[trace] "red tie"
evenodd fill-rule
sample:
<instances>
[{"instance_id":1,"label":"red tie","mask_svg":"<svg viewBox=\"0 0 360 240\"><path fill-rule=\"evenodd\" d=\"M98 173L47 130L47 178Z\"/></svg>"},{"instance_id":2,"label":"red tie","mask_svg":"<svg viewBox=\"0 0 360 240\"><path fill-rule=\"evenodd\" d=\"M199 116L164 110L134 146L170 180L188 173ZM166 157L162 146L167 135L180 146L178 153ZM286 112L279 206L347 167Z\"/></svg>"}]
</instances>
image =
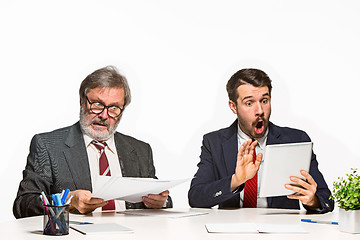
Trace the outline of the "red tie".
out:
<instances>
[{"instance_id":1,"label":"red tie","mask_svg":"<svg viewBox=\"0 0 360 240\"><path fill-rule=\"evenodd\" d=\"M100 151L99 165L100 167L100 175L103 176L111 176L111 174L108 160L105 153L106 142L101 142L93 141L94 146ZM109 203L103 207L102 206L102 210L115 210L115 204L114 200L109 200Z\"/></svg>"},{"instance_id":2,"label":"red tie","mask_svg":"<svg viewBox=\"0 0 360 240\"><path fill-rule=\"evenodd\" d=\"M256 208L257 206L257 172L254 177L250 179L245 182L244 196L243 207L246 208ZM254 148L253 158L253 162L255 163L256 157L256 152Z\"/></svg>"}]
</instances>

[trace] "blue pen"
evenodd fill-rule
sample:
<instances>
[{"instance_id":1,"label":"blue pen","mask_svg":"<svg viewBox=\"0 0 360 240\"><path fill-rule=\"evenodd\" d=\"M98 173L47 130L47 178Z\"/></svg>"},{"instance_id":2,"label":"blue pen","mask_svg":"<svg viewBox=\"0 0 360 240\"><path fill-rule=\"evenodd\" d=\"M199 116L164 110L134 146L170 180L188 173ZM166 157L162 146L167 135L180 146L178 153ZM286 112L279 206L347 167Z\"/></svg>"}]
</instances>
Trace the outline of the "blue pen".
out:
<instances>
[{"instance_id":1,"label":"blue pen","mask_svg":"<svg viewBox=\"0 0 360 240\"><path fill-rule=\"evenodd\" d=\"M64 189L63 189L60 195L61 199L62 198L65 191Z\"/></svg>"},{"instance_id":2,"label":"blue pen","mask_svg":"<svg viewBox=\"0 0 360 240\"><path fill-rule=\"evenodd\" d=\"M61 206L62 204L61 198L59 193L57 193L55 194L56 200L56 205Z\"/></svg>"},{"instance_id":3,"label":"blue pen","mask_svg":"<svg viewBox=\"0 0 360 240\"><path fill-rule=\"evenodd\" d=\"M329 224L338 225L338 222L328 221L319 220L305 219L301 219L302 222L315 223Z\"/></svg>"},{"instance_id":4,"label":"blue pen","mask_svg":"<svg viewBox=\"0 0 360 240\"><path fill-rule=\"evenodd\" d=\"M52 196L52 205L58 205L57 202L57 200L55 194L50 195Z\"/></svg>"},{"instance_id":5,"label":"blue pen","mask_svg":"<svg viewBox=\"0 0 360 240\"><path fill-rule=\"evenodd\" d=\"M69 221L70 224L77 224L81 225L94 224L90 222L85 222L73 221Z\"/></svg>"},{"instance_id":6,"label":"blue pen","mask_svg":"<svg viewBox=\"0 0 360 240\"><path fill-rule=\"evenodd\" d=\"M65 189L65 190L62 196L61 200L61 204L64 205L68 196L68 195L70 191L69 189Z\"/></svg>"}]
</instances>

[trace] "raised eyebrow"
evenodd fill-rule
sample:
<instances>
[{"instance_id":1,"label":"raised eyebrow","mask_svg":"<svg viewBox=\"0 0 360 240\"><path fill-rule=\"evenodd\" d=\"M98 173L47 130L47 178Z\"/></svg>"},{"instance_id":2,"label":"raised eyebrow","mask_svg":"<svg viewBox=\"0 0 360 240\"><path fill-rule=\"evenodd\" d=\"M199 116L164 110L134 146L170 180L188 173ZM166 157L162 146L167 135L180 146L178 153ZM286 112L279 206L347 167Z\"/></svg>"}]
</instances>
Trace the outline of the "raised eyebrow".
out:
<instances>
[{"instance_id":1,"label":"raised eyebrow","mask_svg":"<svg viewBox=\"0 0 360 240\"><path fill-rule=\"evenodd\" d=\"M253 96L249 95L251 96L245 96L242 100L242 101L253 98ZM266 93L261 96L265 97L270 97L270 94L268 93Z\"/></svg>"},{"instance_id":2,"label":"raised eyebrow","mask_svg":"<svg viewBox=\"0 0 360 240\"><path fill-rule=\"evenodd\" d=\"M242 101L253 98L253 96L245 96L242 100Z\"/></svg>"}]
</instances>

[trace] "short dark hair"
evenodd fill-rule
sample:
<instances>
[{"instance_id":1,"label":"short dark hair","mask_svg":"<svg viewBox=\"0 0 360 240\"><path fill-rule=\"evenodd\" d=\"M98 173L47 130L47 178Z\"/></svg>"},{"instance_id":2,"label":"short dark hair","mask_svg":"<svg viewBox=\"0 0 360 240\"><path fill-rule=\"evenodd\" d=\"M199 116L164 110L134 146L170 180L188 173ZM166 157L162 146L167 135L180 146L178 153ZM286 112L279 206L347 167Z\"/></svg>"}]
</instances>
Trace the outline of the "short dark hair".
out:
<instances>
[{"instance_id":1,"label":"short dark hair","mask_svg":"<svg viewBox=\"0 0 360 240\"><path fill-rule=\"evenodd\" d=\"M236 105L238 96L237 88L242 85L247 84L249 84L255 87L260 87L267 86L269 91L270 96L271 95L272 85L271 86L271 81L267 74L261 70L257 69L248 68L246 69L242 69L238 71L234 74L232 76L229 80L226 86L226 91L227 89L229 99L232 100Z\"/></svg>"},{"instance_id":2,"label":"short dark hair","mask_svg":"<svg viewBox=\"0 0 360 240\"><path fill-rule=\"evenodd\" d=\"M106 88L106 87L113 88L124 88L124 107L128 105L131 101L131 95L129 86L125 76L121 75L118 71L115 66L106 66L95 71L87 76L82 82L80 86L79 92L80 98L80 103L83 104L86 100L86 96L89 91L95 88L99 87Z\"/></svg>"}]
</instances>

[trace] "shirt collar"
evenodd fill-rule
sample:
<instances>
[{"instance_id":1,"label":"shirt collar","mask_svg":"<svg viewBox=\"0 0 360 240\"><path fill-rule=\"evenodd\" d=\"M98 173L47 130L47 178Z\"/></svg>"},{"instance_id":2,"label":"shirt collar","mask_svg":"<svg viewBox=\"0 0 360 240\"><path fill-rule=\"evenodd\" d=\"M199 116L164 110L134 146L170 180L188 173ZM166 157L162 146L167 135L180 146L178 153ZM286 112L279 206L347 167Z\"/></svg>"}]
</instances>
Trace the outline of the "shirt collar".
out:
<instances>
[{"instance_id":1,"label":"shirt collar","mask_svg":"<svg viewBox=\"0 0 360 240\"><path fill-rule=\"evenodd\" d=\"M267 129L266 132L263 137L256 139L254 139L258 141L258 146L263 150L265 148L266 144L267 137L268 135L269 129ZM238 124L237 129L238 127L238 139L239 139L241 144L250 139L250 137L245 134L240 128Z\"/></svg>"},{"instance_id":2,"label":"shirt collar","mask_svg":"<svg viewBox=\"0 0 360 240\"><path fill-rule=\"evenodd\" d=\"M114 135L112 135L108 140L104 141L107 145L107 149L114 153L115 153L116 149L115 144ZM85 134L83 134L84 139L85 143L86 148L87 147L92 146L94 145L91 144L94 140Z\"/></svg>"}]
</instances>

